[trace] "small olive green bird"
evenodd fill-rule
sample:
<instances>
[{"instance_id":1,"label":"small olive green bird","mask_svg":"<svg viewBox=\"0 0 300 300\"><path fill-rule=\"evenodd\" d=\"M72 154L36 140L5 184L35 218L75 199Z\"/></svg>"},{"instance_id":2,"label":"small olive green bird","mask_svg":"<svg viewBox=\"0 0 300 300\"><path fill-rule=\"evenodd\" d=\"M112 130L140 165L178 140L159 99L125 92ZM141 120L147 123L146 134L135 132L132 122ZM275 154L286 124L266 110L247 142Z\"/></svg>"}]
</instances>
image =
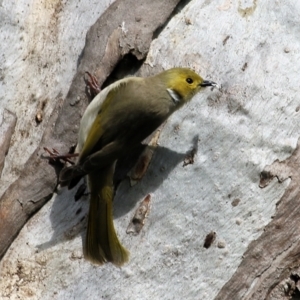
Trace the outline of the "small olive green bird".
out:
<instances>
[{"instance_id":1,"label":"small olive green bird","mask_svg":"<svg viewBox=\"0 0 300 300\"><path fill-rule=\"evenodd\" d=\"M82 177L87 175L90 194L90 203L87 232L84 253L86 258L92 262L98 264L109 262L119 266L128 261L129 253L120 243L114 228L113 219L113 176L116 161L137 146L156 129L174 112L180 108L204 87L217 86L215 82L204 80L192 70L185 68L172 68L152 77L145 78L129 77L118 81L101 91L88 106L81 120L76 151L79 155L77 163L73 166L64 168L60 175L61 186L68 185L70 189L75 186Z\"/></svg>"}]
</instances>

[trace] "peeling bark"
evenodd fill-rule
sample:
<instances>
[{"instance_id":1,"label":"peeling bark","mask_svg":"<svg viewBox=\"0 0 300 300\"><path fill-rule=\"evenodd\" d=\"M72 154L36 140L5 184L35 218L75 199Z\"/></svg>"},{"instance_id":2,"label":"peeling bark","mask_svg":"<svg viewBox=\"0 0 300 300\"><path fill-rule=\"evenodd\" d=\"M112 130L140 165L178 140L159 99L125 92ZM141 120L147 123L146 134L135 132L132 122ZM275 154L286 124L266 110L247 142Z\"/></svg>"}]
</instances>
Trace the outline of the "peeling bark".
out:
<instances>
[{"instance_id":1,"label":"peeling bark","mask_svg":"<svg viewBox=\"0 0 300 300\"><path fill-rule=\"evenodd\" d=\"M2 119L0 123L0 178L4 165L5 156L6 156L9 149L10 142L15 128L16 122L16 116L11 112L5 109L1 117Z\"/></svg>"},{"instance_id":2,"label":"peeling bark","mask_svg":"<svg viewBox=\"0 0 300 300\"><path fill-rule=\"evenodd\" d=\"M266 177L275 178L280 182L290 177L291 181L282 198L277 204L277 211L272 221L266 226L263 234L256 240L251 243L244 255L242 262L233 276L223 287L215 299L225 300L226 299L249 299L253 300L268 299L294 299L290 297L298 295L300 291L297 286L299 274L300 246L300 224L299 220L300 210L300 190L299 186L300 176L299 172L300 162L300 144L298 141L298 145L292 156L280 163L277 159L271 166L266 166L263 172L264 176L263 185L261 180L260 186L266 187L267 183Z\"/></svg>"}]
</instances>

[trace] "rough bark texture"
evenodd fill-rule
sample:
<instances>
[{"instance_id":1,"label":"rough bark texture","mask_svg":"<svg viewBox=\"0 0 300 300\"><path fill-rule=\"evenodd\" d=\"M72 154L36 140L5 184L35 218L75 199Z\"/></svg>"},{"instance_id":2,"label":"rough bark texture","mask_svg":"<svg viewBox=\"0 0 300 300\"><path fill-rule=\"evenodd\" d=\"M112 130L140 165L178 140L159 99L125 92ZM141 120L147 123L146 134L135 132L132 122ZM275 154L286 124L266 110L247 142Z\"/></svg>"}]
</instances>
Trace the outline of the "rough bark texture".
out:
<instances>
[{"instance_id":1,"label":"rough bark texture","mask_svg":"<svg viewBox=\"0 0 300 300\"><path fill-rule=\"evenodd\" d=\"M16 123L16 116L11 112L7 110L4 110L2 115L0 117L1 117L0 121L0 178L4 165L5 157L7 154L9 150L10 141L13 134Z\"/></svg>"},{"instance_id":2,"label":"rough bark texture","mask_svg":"<svg viewBox=\"0 0 300 300\"><path fill-rule=\"evenodd\" d=\"M300 160L300 147L299 143L292 156L285 160L280 162L277 160L271 165L266 167L262 173L260 184L262 188L266 187L273 178L277 178L280 183L291 177L291 183L276 206L276 212L271 222L265 227L264 232L259 238L251 243L243 256L242 262L232 278L223 287L215 299L246 299L256 300L263 299L298 299L300 294L299 284L300 274L300 229L299 224L300 204L300 190L299 186L300 178L299 174Z\"/></svg>"},{"instance_id":3,"label":"rough bark texture","mask_svg":"<svg viewBox=\"0 0 300 300\"><path fill-rule=\"evenodd\" d=\"M0 262L0 297L4 299L154 299L298 299L300 287L299 227L299 127L299 83L300 41L299 22L300 2L296 0L236 1L190 1L182 11L171 19L160 33L160 27L178 2L150 3L117 0L88 31L85 47L78 60L78 66L69 93L56 90L53 84L50 89L57 91L50 98L46 92L39 97L31 97L21 112L25 112L47 98L44 120L29 132L19 130L22 116L18 110L9 108L17 117L16 129L12 137L2 173L7 175L8 156L17 149L16 133L29 137L39 146L27 161L23 171L2 196L0 204L0 248L2 254L29 216L52 195L56 178L55 170L39 157L42 146L56 147L60 152L65 152L75 141L80 117L88 101L84 91L83 75L86 70L97 75L100 83L110 83L106 79L123 56L143 60L152 39L150 50L139 73L145 75L175 66L191 67L207 79L211 79L222 85L221 91L207 90L193 99L191 103L170 118L162 131L150 165L143 179L132 188L124 179L117 189L114 201L114 222L120 238L131 254L129 263L122 268L114 268L110 263L97 268L83 259L82 250L88 206L88 195L83 195L80 200L74 201L75 190L59 190L25 225ZM29 74L37 74L42 90L47 90L46 78L57 73L50 66L53 58L44 47L33 47L40 57L45 52L51 57ZM41 20L47 19L41 12L44 6L51 8L50 23L62 21L59 14L65 7L62 1L27 1L36 5ZM54 35L43 35L40 27L31 30L38 33L42 44L52 38L57 44L60 30L51 27L41 28ZM142 226L132 235L126 234L126 229L141 208L146 212L141 218ZM5 81L13 81L19 72L19 68L10 76L0 67L0 86ZM15 10L6 23L20 24L20 12ZM87 1L81 0L65 13L70 14ZM95 2L88 1L88 15L93 15ZM45 126L45 132L41 142L33 133L43 131ZM15 44L21 43L22 37L13 34ZM49 111L49 98L57 103ZM147 205L138 205L149 194ZM0 9L11 2L3 0ZM61 85L70 84L64 76ZM29 55L25 61L37 62ZM10 118L9 127L13 128L14 121ZM23 105L20 97L16 107ZM16 88L22 79L17 77ZM36 123L34 112L31 119ZM36 80L30 80L32 87Z\"/></svg>"}]
</instances>

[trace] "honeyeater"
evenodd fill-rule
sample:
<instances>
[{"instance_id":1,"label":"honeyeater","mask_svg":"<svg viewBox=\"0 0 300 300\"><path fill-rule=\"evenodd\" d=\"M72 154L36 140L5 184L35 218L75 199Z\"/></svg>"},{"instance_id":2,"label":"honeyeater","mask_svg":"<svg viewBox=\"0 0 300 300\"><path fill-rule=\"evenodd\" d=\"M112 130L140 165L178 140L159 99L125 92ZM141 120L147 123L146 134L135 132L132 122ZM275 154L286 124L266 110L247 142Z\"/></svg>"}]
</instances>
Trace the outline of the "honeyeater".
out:
<instances>
[{"instance_id":1,"label":"honeyeater","mask_svg":"<svg viewBox=\"0 0 300 300\"><path fill-rule=\"evenodd\" d=\"M80 154L75 165L63 169L60 174L61 185L68 185L70 189L75 186L82 177L86 175L90 194L90 204L84 253L86 258L92 262L98 264L109 262L119 266L128 261L128 252L121 244L114 229L113 218L113 176L116 161L137 146L166 120L170 115L192 99L195 94L205 87L216 86L215 82L204 80L193 71L187 68L172 68L154 76L145 78L135 77L127 77L108 86L97 95L88 106L81 120L76 152Z\"/></svg>"}]
</instances>

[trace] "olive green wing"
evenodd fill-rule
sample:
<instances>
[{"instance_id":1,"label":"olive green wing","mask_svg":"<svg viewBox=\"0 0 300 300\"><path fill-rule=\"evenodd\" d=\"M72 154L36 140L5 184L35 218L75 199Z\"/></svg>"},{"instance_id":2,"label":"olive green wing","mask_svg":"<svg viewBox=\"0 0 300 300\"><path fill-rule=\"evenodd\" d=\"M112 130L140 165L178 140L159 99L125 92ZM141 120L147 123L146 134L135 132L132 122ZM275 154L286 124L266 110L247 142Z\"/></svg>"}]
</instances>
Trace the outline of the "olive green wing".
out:
<instances>
[{"instance_id":1,"label":"olive green wing","mask_svg":"<svg viewBox=\"0 0 300 300\"><path fill-rule=\"evenodd\" d=\"M106 98L102 104L99 110L91 128L88 133L87 137L85 141L82 149L80 153L80 156L79 161L80 161L84 160L87 156L91 154L91 152L104 133L103 126L103 117L107 111L112 101L114 95L115 89L114 87L108 94Z\"/></svg>"},{"instance_id":2,"label":"olive green wing","mask_svg":"<svg viewBox=\"0 0 300 300\"><path fill-rule=\"evenodd\" d=\"M132 107L135 101L132 100L133 95L136 85L142 80L138 78L131 77L122 80L113 84L101 106L84 142L82 149L80 153L80 157L79 161L83 161L86 157L90 155L94 148L103 136L104 144L113 142L114 139L118 134L120 130L119 126L124 120L124 116L126 116L126 110L127 106ZM127 99L125 103L124 98ZM126 105L124 106L124 102Z\"/></svg>"}]
</instances>

